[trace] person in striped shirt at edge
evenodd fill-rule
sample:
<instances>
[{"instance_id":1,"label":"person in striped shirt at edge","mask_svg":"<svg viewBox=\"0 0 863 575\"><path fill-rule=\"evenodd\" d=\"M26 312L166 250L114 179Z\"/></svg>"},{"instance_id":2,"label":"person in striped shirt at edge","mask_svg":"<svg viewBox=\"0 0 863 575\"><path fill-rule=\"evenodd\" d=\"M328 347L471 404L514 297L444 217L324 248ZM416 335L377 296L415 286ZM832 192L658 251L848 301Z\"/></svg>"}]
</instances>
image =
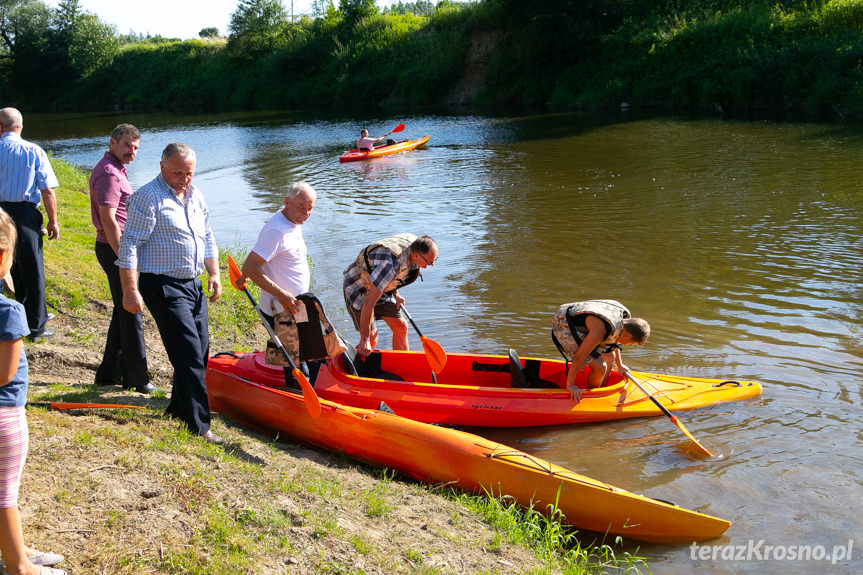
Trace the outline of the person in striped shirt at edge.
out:
<instances>
[{"instance_id":1,"label":"person in striped shirt at edge","mask_svg":"<svg viewBox=\"0 0 863 575\"><path fill-rule=\"evenodd\" d=\"M155 321L170 361L174 369L171 398L165 414L180 420L192 433L200 434L209 443L223 443L223 439L210 429L211 417L205 383L205 374L209 353L208 316L207 299L198 276L205 268L208 273L209 302L216 302L222 291L216 242L209 222L209 212L202 193L192 182L196 165L196 154L192 148L182 143L169 143L163 151L160 164L160 174L128 197L126 226L120 240L117 265L120 269L124 309L130 313L139 313L145 303Z\"/></svg>"},{"instance_id":2,"label":"person in striped shirt at edge","mask_svg":"<svg viewBox=\"0 0 863 575\"><path fill-rule=\"evenodd\" d=\"M44 205L48 221L45 226L49 241L60 238L55 189L60 185L43 149L37 145L22 139L23 117L17 109L9 107L0 110L0 207L10 215L15 223L18 237L14 262L11 271L16 300L24 305L30 333L27 337L30 341L55 336L54 330L46 327L46 322L54 316L47 312L45 294L45 280L43 256L43 216L39 209L40 203Z\"/></svg>"}]
</instances>

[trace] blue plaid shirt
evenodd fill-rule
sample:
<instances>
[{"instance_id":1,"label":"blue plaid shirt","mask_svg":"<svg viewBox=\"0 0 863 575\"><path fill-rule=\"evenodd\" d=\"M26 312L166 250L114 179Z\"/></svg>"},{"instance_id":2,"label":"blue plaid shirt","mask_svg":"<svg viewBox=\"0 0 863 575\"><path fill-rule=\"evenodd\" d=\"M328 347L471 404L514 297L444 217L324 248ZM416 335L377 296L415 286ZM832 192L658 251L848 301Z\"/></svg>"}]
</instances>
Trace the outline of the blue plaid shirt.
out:
<instances>
[{"instance_id":1,"label":"blue plaid shirt","mask_svg":"<svg viewBox=\"0 0 863 575\"><path fill-rule=\"evenodd\" d=\"M41 201L41 194L40 190L56 188L60 185L43 149L37 145L22 139L17 132L7 132L0 136L0 201L13 202L29 202L38 206Z\"/></svg>"},{"instance_id":2,"label":"blue plaid shirt","mask_svg":"<svg viewBox=\"0 0 863 575\"><path fill-rule=\"evenodd\" d=\"M397 275L399 268L399 262L397 257L384 247L379 247L368 252L368 258L371 269L370 280L373 285L380 290L384 290ZM366 289L360 274L360 269L354 261L343 273L344 277L343 286L346 298L354 309L361 310L366 293ZM378 302L396 302L392 292L384 292Z\"/></svg>"},{"instance_id":3,"label":"blue plaid shirt","mask_svg":"<svg viewBox=\"0 0 863 575\"><path fill-rule=\"evenodd\" d=\"M204 271L204 259L218 258L218 250L209 222L209 212L200 190L190 184L185 193L185 204L178 199L176 191L167 184L160 175L127 198L127 220L120 241L118 258L116 263L120 269L136 269L141 273L159 274L181 279L192 279Z\"/></svg>"}]
</instances>

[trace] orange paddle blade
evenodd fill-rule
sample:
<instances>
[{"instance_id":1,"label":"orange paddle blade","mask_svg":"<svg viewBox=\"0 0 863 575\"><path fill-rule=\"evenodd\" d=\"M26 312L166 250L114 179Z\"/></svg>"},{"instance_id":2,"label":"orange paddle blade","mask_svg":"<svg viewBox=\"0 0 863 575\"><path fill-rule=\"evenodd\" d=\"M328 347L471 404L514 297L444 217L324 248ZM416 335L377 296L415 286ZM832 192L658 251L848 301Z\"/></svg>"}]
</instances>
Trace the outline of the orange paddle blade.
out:
<instances>
[{"instance_id":1,"label":"orange paddle blade","mask_svg":"<svg viewBox=\"0 0 863 575\"><path fill-rule=\"evenodd\" d=\"M241 286L237 283L241 276L242 275L239 268L234 260L230 254L227 257L228 260L229 274L232 286L241 291L245 286L245 281Z\"/></svg>"},{"instance_id":2,"label":"orange paddle blade","mask_svg":"<svg viewBox=\"0 0 863 575\"><path fill-rule=\"evenodd\" d=\"M321 408L318 396L303 373L298 368L294 368L292 371L293 376L299 383L303 393L303 396L306 408L309 414L313 418L317 418L320 416Z\"/></svg>"},{"instance_id":3,"label":"orange paddle blade","mask_svg":"<svg viewBox=\"0 0 863 575\"><path fill-rule=\"evenodd\" d=\"M401 123L393 129L390 133L395 133L403 131L405 129L405 125L402 123Z\"/></svg>"},{"instance_id":4,"label":"orange paddle blade","mask_svg":"<svg viewBox=\"0 0 863 575\"><path fill-rule=\"evenodd\" d=\"M428 362L433 371L438 375L444 368L447 361L447 356L442 346L435 341L423 336L421 339L424 351Z\"/></svg>"},{"instance_id":5,"label":"orange paddle blade","mask_svg":"<svg viewBox=\"0 0 863 575\"><path fill-rule=\"evenodd\" d=\"M694 437L676 417L672 415L670 418L673 423L694 443L701 452L710 457L715 455L705 447Z\"/></svg>"}]
</instances>

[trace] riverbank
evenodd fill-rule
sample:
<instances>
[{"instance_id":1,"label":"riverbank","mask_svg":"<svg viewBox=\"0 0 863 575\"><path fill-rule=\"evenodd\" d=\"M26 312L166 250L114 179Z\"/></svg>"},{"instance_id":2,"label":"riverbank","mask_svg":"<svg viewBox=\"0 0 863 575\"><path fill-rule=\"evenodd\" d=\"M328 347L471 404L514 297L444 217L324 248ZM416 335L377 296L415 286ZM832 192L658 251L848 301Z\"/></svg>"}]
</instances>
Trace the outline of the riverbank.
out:
<instances>
[{"instance_id":1,"label":"riverbank","mask_svg":"<svg viewBox=\"0 0 863 575\"><path fill-rule=\"evenodd\" d=\"M566 538L546 545L528 520L497 504L485 505L482 498L456 498L331 454L258 434L215 415L213 428L228 440L224 447L209 445L162 416L168 395L149 396L91 385L104 341L110 311L107 285L93 254L85 174L62 161L52 160L62 185L58 193L61 240L45 244L49 302L57 337L25 345L30 365L30 401L101 401L137 405L144 410L49 411L28 407L31 445L19 499L27 541L31 546L64 554L68 558L62 567L75 574L179 573L209 575L245 573L587 573L603 569L602 564L614 560L605 549L588 549L563 556ZM265 336L243 295L225 285L224 297L211 307L212 351L261 348ZM172 373L152 321L145 313L148 353L154 384L168 392ZM630 558L621 557L625 569Z\"/></svg>"},{"instance_id":2,"label":"riverbank","mask_svg":"<svg viewBox=\"0 0 863 575\"><path fill-rule=\"evenodd\" d=\"M31 111L181 110L220 111L313 109L367 114L371 111L405 111L455 105L469 111L524 113L586 109L634 109L713 112L738 116L750 113L784 113L796 118L859 121L863 116L863 79L858 68L863 49L859 33L863 17L862 0L768 1L689 0L684 2L598 2L487 0L480 2L440 2L423 16L404 9L380 13L374 2L348 2L308 18L290 19L279 2L271 3L275 11L267 22L241 17L253 6L237 6L238 23L225 38L206 35L194 40L119 36L95 14L52 10L43 2L36 0L3 13L12 28L30 31L5 42L11 63L0 71L0 96ZM54 90L45 92L32 70L51 70Z\"/></svg>"}]
</instances>

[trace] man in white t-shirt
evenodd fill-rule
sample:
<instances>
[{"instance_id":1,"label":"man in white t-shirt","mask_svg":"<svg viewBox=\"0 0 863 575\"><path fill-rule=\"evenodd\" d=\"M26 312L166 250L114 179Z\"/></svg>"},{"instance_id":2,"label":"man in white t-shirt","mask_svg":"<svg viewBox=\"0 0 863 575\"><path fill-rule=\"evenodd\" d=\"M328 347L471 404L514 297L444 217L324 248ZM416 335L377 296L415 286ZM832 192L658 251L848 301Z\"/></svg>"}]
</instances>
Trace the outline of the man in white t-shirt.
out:
<instances>
[{"instance_id":1,"label":"man in white t-shirt","mask_svg":"<svg viewBox=\"0 0 863 575\"><path fill-rule=\"evenodd\" d=\"M316 199L316 193L312 186L304 182L299 182L291 185L286 192L285 207L274 215L264 226L255 245L242 265L243 278L249 278L262 289L260 305L265 314L272 315L273 311L280 312L286 309L292 312L298 312L301 304L296 300L295 296L309 291L310 281L310 271L307 256L307 251L302 232L302 226L311 215Z\"/></svg>"},{"instance_id":2,"label":"man in white t-shirt","mask_svg":"<svg viewBox=\"0 0 863 575\"><path fill-rule=\"evenodd\" d=\"M310 291L310 271L302 227L311 215L316 199L316 193L312 186L304 182L291 184L286 193L285 207L270 218L261 231L254 247L245 260L242 267L242 282L248 277L261 288L260 307L294 362L313 382L320 366L320 362L311 362L307 365L300 361L297 319L293 316L305 308L294 296ZM266 358L267 364L286 365L286 361L273 341L268 341ZM287 388L300 388L286 368L285 377Z\"/></svg>"}]
</instances>

